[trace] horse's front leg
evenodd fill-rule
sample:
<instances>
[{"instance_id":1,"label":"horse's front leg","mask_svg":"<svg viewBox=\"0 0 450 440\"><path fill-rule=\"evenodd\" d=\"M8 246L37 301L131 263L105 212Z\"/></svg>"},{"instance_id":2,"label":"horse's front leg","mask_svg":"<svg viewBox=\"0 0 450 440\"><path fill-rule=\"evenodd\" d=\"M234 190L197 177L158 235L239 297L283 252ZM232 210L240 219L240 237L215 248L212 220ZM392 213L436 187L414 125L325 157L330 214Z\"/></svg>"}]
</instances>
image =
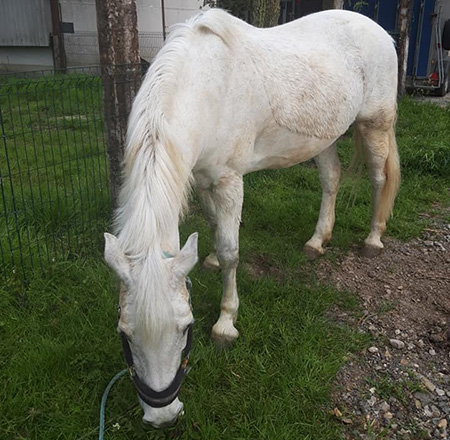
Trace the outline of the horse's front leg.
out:
<instances>
[{"instance_id":1,"label":"horse's front leg","mask_svg":"<svg viewBox=\"0 0 450 440\"><path fill-rule=\"evenodd\" d=\"M237 319L239 303L236 281L236 273L239 257L239 230L243 199L243 181L241 175L230 172L222 177L213 188L212 193L216 210L217 229L216 234L216 247L217 257L222 271L223 289L220 317L212 329L212 339L219 344L226 344L235 340L239 334L234 325Z\"/></svg>"},{"instance_id":2,"label":"horse's front leg","mask_svg":"<svg viewBox=\"0 0 450 440\"><path fill-rule=\"evenodd\" d=\"M220 270L219 262L217 256L217 216L215 203L213 198L212 189L211 187L203 188L199 186L197 188L197 193L201 202L206 218L210 227L211 235L211 240L212 250L210 254L206 257L203 263L203 267L207 269L214 270Z\"/></svg>"},{"instance_id":3,"label":"horse's front leg","mask_svg":"<svg viewBox=\"0 0 450 440\"><path fill-rule=\"evenodd\" d=\"M336 143L334 143L314 159L318 168L322 189L322 198L319 217L313 237L305 244L304 251L311 258L317 258L325 253L323 246L327 244L331 237L335 219L335 205L339 184L341 169L339 158L337 152Z\"/></svg>"}]
</instances>

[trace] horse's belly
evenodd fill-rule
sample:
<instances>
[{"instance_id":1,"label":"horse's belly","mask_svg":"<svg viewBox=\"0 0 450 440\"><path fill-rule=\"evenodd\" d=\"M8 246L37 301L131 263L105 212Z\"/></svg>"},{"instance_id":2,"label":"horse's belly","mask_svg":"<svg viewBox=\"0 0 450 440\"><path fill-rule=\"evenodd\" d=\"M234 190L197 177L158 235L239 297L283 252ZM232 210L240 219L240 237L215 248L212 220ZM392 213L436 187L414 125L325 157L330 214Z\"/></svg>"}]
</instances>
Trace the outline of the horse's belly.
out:
<instances>
[{"instance_id":1,"label":"horse's belly","mask_svg":"<svg viewBox=\"0 0 450 440\"><path fill-rule=\"evenodd\" d=\"M286 168L308 160L318 155L334 142L336 139L321 139L313 137L309 137L292 132L279 126L275 122L265 129L257 139L255 143L253 155L248 165L248 172L272 168Z\"/></svg>"}]
</instances>

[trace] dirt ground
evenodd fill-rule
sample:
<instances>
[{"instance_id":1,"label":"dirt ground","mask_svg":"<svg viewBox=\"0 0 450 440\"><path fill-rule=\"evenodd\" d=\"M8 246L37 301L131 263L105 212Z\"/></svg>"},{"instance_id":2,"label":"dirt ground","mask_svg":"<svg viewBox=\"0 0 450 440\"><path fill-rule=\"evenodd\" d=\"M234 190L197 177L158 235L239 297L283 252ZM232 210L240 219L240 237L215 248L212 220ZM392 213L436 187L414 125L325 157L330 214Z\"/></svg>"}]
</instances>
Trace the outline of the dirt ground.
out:
<instances>
[{"instance_id":1,"label":"dirt ground","mask_svg":"<svg viewBox=\"0 0 450 440\"><path fill-rule=\"evenodd\" d=\"M385 249L382 254L372 259L362 258L356 248L343 256L331 248L327 252L336 252L337 264L325 259L314 265L317 277L324 283L331 284L340 290L355 292L360 298L363 309L362 316L351 316L339 310L332 311L333 317L343 324L354 326L361 332L369 332L374 338L372 347L357 356L353 356L340 372L336 381L333 399L335 406L333 414L344 424L345 439L448 439L450 420L450 226L441 218L429 218L431 226L425 230L423 237L405 243L389 238L385 239Z\"/></svg>"}]
</instances>

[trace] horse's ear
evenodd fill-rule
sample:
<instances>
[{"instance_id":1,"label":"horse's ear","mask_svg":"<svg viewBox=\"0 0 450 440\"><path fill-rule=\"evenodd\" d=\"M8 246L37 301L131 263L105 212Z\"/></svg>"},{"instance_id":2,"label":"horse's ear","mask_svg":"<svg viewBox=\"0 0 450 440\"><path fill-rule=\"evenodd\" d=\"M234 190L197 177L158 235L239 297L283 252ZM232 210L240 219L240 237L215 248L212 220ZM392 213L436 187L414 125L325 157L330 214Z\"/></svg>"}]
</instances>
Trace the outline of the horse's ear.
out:
<instances>
[{"instance_id":1,"label":"horse's ear","mask_svg":"<svg viewBox=\"0 0 450 440\"><path fill-rule=\"evenodd\" d=\"M110 267L115 271L122 281L128 282L130 278L130 266L127 258L125 254L120 247L118 239L114 235L107 233L104 234L105 241L105 245L104 256L105 260Z\"/></svg>"},{"instance_id":2,"label":"horse's ear","mask_svg":"<svg viewBox=\"0 0 450 440\"><path fill-rule=\"evenodd\" d=\"M179 276L185 278L192 269L198 261L198 233L192 233L189 237L184 246L181 250L175 257L173 262L173 266L175 273Z\"/></svg>"}]
</instances>

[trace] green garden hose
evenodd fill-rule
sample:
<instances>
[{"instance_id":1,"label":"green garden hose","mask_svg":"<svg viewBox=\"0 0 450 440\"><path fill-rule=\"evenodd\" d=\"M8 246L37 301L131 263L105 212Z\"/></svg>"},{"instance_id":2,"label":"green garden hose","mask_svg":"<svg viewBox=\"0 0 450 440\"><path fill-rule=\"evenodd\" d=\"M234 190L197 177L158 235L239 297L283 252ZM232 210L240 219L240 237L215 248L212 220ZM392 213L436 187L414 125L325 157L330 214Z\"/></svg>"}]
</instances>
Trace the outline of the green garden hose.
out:
<instances>
[{"instance_id":1,"label":"green garden hose","mask_svg":"<svg viewBox=\"0 0 450 440\"><path fill-rule=\"evenodd\" d=\"M103 394L101 402L100 415L99 436L99 440L103 440L104 433L105 417L105 410L107 398L110 391L112 387L117 380L128 372L128 370L124 369L113 377L107 386Z\"/></svg>"}]
</instances>

